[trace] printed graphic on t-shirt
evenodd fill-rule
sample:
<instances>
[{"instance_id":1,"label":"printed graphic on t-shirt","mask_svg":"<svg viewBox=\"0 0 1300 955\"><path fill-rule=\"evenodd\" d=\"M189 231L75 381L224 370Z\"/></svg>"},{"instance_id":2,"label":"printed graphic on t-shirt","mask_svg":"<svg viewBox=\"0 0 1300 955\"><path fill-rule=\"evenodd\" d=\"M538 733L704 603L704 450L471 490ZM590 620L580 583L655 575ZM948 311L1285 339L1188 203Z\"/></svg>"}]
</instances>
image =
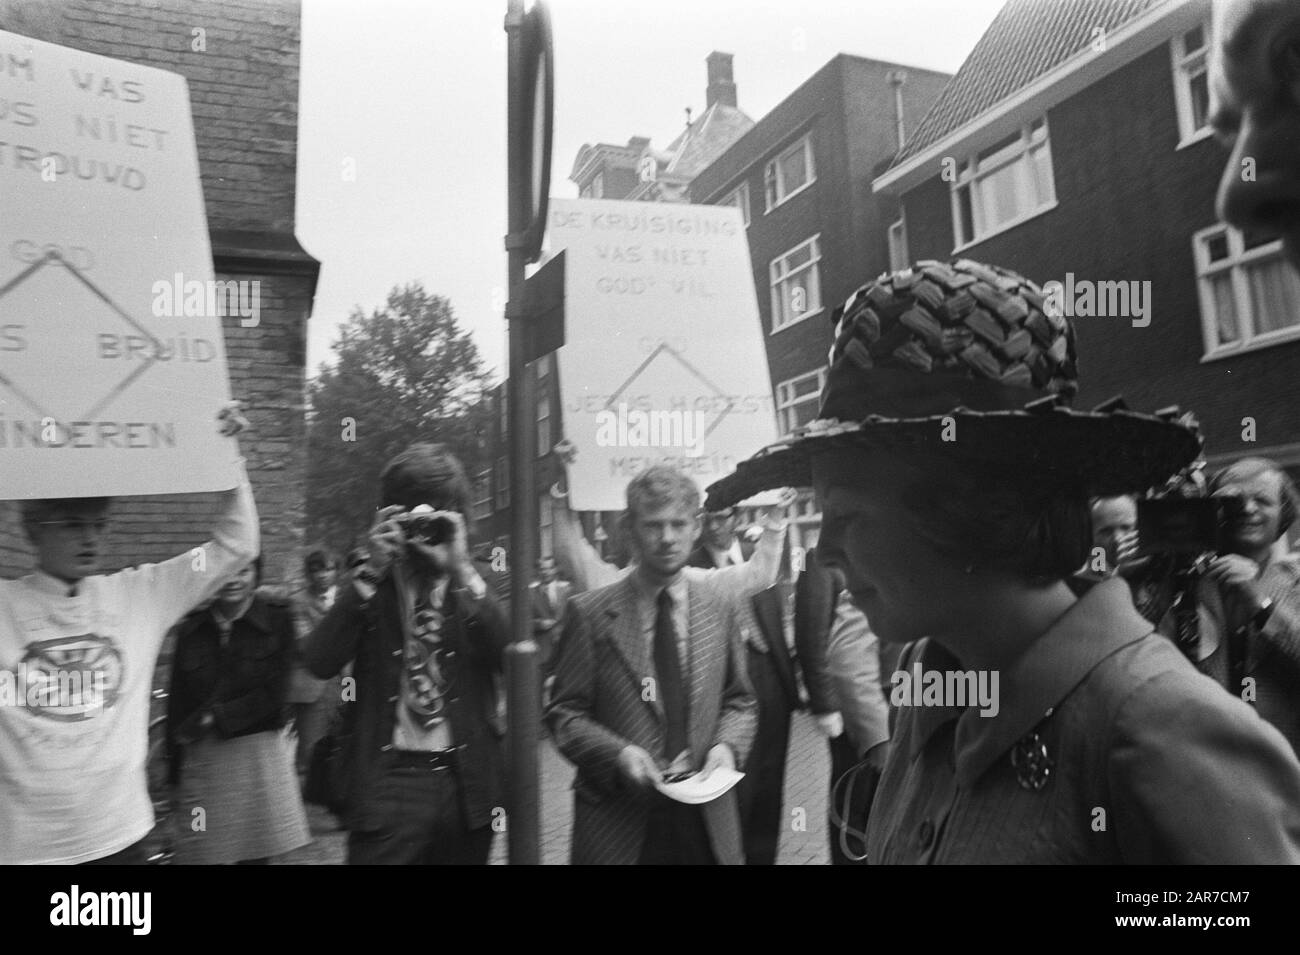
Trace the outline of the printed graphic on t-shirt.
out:
<instances>
[{"instance_id":1,"label":"printed graphic on t-shirt","mask_svg":"<svg viewBox=\"0 0 1300 955\"><path fill-rule=\"evenodd\" d=\"M23 706L33 715L59 722L77 722L90 719L115 705L123 685L125 668L122 655L113 639L93 634L65 636L29 643L15 671L0 669L0 705Z\"/></svg>"},{"instance_id":2,"label":"printed graphic on t-shirt","mask_svg":"<svg viewBox=\"0 0 1300 955\"><path fill-rule=\"evenodd\" d=\"M445 715L446 703L451 691L447 673L442 666L448 650L443 645L442 635L445 619L439 611L422 606L416 612L412 636L405 641L406 680L403 689L403 701L417 726L426 731L432 729Z\"/></svg>"}]
</instances>

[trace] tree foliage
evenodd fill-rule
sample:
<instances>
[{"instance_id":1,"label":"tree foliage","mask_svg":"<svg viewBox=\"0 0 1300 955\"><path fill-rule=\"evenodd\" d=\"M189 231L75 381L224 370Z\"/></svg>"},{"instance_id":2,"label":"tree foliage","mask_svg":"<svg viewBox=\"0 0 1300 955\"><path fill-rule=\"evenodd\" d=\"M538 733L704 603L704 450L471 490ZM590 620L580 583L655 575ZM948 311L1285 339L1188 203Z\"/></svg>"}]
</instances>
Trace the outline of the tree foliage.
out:
<instances>
[{"instance_id":1,"label":"tree foliage","mask_svg":"<svg viewBox=\"0 0 1300 955\"><path fill-rule=\"evenodd\" d=\"M363 542L379 499L379 474L388 459L415 441L435 441L447 445L460 457L471 483L487 453L482 441L491 418L484 392L492 385L470 334L459 326L449 301L429 293L417 282L391 290L384 306L366 315L359 307L353 310L332 347L334 359L309 385L307 516L309 539L322 542L340 553Z\"/></svg>"}]
</instances>

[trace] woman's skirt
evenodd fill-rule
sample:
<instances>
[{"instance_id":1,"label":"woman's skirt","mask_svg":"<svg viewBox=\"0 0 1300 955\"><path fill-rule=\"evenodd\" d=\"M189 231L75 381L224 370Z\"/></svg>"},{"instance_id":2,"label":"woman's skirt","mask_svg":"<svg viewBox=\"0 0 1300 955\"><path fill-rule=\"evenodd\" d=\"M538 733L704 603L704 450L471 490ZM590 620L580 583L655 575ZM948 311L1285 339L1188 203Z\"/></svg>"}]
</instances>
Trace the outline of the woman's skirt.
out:
<instances>
[{"instance_id":1,"label":"woman's skirt","mask_svg":"<svg viewBox=\"0 0 1300 955\"><path fill-rule=\"evenodd\" d=\"M298 786L290 741L284 729L225 739L208 737L185 747L174 817L177 834L176 864L226 864L278 855L311 843L311 837Z\"/></svg>"}]
</instances>

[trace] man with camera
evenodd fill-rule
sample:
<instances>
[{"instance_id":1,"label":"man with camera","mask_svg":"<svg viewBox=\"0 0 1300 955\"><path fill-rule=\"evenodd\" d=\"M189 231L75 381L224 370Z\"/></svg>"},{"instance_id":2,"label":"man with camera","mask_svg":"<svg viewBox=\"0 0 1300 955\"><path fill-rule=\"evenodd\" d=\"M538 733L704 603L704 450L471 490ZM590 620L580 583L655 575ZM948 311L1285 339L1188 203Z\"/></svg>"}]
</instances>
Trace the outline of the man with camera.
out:
<instances>
[{"instance_id":1,"label":"man with camera","mask_svg":"<svg viewBox=\"0 0 1300 955\"><path fill-rule=\"evenodd\" d=\"M1254 706L1261 716L1277 727L1300 755L1300 556L1288 551L1286 533L1295 521L1297 505L1296 487L1278 465L1264 458L1243 458L1217 474L1209 487L1220 505L1223 551L1210 562L1197 590L1202 609L1198 668Z\"/></svg>"},{"instance_id":2,"label":"man with camera","mask_svg":"<svg viewBox=\"0 0 1300 955\"><path fill-rule=\"evenodd\" d=\"M458 460L440 445L415 444L388 463L381 476L382 504L369 535L370 561L306 642L306 663L319 678L331 677L354 659L355 702L344 707L342 797L350 864L486 864L490 853L494 822L504 814L503 764L499 736L491 720L496 708L495 678L500 672L509 634L507 622L472 563L467 546L468 483Z\"/></svg>"}]
</instances>

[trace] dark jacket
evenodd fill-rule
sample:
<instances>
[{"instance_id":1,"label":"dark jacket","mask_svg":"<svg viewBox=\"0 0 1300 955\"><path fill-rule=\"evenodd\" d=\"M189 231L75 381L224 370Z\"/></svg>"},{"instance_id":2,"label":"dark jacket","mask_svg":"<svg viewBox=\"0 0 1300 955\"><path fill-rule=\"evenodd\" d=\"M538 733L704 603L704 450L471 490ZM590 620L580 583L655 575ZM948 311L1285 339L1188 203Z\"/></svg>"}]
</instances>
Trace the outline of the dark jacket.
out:
<instances>
[{"instance_id":1,"label":"dark jacket","mask_svg":"<svg viewBox=\"0 0 1300 955\"><path fill-rule=\"evenodd\" d=\"M782 604L778 588L774 586L755 594L750 601L754 620L758 625L768 649L766 656L778 679L786 708L792 711L800 708L800 699L794 666L785 639Z\"/></svg>"},{"instance_id":2,"label":"dark jacket","mask_svg":"<svg viewBox=\"0 0 1300 955\"><path fill-rule=\"evenodd\" d=\"M376 789L393 759L392 739L402 676L404 642L397 591L391 577L382 580L371 600L363 601L352 586L345 589L331 610L304 642L305 665L319 678L333 677L348 661L354 661L355 701L343 704L342 735L348 782L344 816L349 829L364 831L377 829L386 822ZM448 717L457 753L466 817L470 829L490 824L494 807L504 807L503 759L495 715L497 698L495 679L503 670L503 652L510 639L509 625L490 592L475 604L452 589L447 594L445 639L450 644L445 676L458 694L449 699Z\"/></svg>"},{"instance_id":3,"label":"dark jacket","mask_svg":"<svg viewBox=\"0 0 1300 955\"><path fill-rule=\"evenodd\" d=\"M832 572L818 563L814 548L807 551L805 567L797 579L795 589L794 624L796 652L809 698L811 712L818 715L839 711L833 680L826 665L826 655L840 584Z\"/></svg>"},{"instance_id":4,"label":"dark jacket","mask_svg":"<svg viewBox=\"0 0 1300 955\"><path fill-rule=\"evenodd\" d=\"M288 678L295 648L295 630L289 602L256 594L246 613L232 624L229 641L222 647L220 630L209 609L189 613L178 625L168 702L167 724L169 744L173 754L174 776L179 773L179 746L197 732L199 720L209 710L214 718L213 732L225 739L282 728L286 723Z\"/></svg>"}]
</instances>

